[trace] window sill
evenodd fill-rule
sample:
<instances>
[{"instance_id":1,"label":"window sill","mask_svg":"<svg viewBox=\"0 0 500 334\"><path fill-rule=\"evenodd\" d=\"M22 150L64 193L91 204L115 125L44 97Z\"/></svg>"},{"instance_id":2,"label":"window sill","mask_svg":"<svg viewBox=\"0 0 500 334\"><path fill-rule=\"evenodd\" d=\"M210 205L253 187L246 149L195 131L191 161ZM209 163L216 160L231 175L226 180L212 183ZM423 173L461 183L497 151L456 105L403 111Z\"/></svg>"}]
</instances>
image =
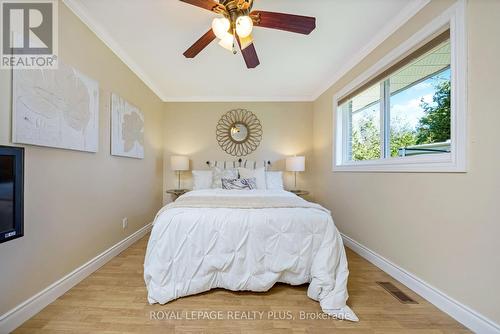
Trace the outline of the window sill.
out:
<instances>
[{"instance_id":1,"label":"window sill","mask_svg":"<svg viewBox=\"0 0 500 334\"><path fill-rule=\"evenodd\" d=\"M465 166L454 161L451 154L435 154L435 155L395 158L384 159L365 161L347 162L334 165L333 172L397 172L420 173L464 173L467 171Z\"/></svg>"}]
</instances>

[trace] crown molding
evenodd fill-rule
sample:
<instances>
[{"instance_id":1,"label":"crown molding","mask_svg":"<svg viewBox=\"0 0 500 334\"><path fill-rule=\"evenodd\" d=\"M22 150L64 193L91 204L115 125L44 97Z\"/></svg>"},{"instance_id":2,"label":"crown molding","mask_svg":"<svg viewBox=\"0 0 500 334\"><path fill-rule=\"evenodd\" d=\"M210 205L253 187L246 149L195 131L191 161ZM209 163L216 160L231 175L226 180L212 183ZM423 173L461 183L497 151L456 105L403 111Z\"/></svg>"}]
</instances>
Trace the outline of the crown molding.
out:
<instances>
[{"instance_id":1,"label":"crown molding","mask_svg":"<svg viewBox=\"0 0 500 334\"><path fill-rule=\"evenodd\" d=\"M230 96L185 96L173 97L165 96L162 91L142 69L119 45L99 23L88 15L84 7L77 0L63 0L63 3L91 30L118 58L135 74L164 102L310 102L314 100L309 96L244 96L240 97Z\"/></svg>"},{"instance_id":2,"label":"crown molding","mask_svg":"<svg viewBox=\"0 0 500 334\"><path fill-rule=\"evenodd\" d=\"M163 102L313 102L311 96L194 96L190 97L166 97Z\"/></svg>"},{"instance_id":3,"label":"crown molding","mask_svg":"<svg viewBox=\"0 0 500 334\"><path fill-rule=\"evenodd\" d=\"M311 98L312 102L316 100L326 91L357 65L381 44L414 16L432 0L417 0L410 3L390 21L356 54L349 58L350 60L330 75L328 81L321 85L315 94Z\"/></svg>"},{"instance_id":4,"label":"crown molding","mask_svg":"<svg viewBox=\"0 0 500 334\"><path fill-rule=\"evenodd\" d=\"M384 41L432 0L417 0L410 3L367 43L366 46L353 56L341 68L330 75L328 81L321 85L314 95L302 96L245 96L241 97L227 96L199 96L173 97L164 95L160 88L124 50L120 46L101 25L89 16L84 7L77 0L62 0L65 5L137 76L164 102L312 102L316 100L327 90L359 63Z\"/></svg>"},{"instance_id":5,"label":"crown molding","mask_svg":"<svg viewBox=\"0 0 500 334\"><path fill-rule=\"evenodd\" d=\"M119 45L100 24L90 17L83 6L74 0L62 0L65 5L100 39L129 69L143 81L146 86L150 89L163 101L165 101L165 99L160 88L142 69Z\"/></svg>"}]
</instances>

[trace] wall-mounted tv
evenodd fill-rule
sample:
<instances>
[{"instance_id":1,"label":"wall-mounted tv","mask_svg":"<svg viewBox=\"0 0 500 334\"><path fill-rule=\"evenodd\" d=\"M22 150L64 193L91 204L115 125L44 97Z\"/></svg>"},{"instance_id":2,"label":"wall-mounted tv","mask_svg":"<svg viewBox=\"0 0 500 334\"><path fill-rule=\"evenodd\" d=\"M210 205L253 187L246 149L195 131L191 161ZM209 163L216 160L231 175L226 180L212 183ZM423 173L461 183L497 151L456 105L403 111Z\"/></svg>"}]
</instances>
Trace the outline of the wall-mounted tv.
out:
<instances>
[{"instance_id":1,"label":"wall-mounted tv","mask_svg":"<svg viewBox=\"0 0 500 334\"><path fill-rule=\"evenodd\" d=\"M0 243L23 236L24 217L24 148L0 146Z\"/></svg>"}]
</instances>

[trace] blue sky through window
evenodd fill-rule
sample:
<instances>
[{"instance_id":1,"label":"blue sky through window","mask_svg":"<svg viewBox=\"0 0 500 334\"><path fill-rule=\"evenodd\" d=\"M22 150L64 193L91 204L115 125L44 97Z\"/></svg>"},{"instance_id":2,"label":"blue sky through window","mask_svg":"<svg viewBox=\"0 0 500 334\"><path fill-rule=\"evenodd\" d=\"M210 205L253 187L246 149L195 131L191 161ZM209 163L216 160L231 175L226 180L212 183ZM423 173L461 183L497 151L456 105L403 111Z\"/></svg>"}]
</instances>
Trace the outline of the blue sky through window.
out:
<instances>
[{"instance_id":1,"label":"blue sky through window","mask_svg":"<svg viewBox=\"0 0 500 334\"><path fill-rule=\"evenodd\" d=\"M436 90L435 88L440 82L451 80L451 73L449 68L440 73L402 91L391 97L391 108L390 112L391 118L391 127L398 128L407 127L411 130L415 130L421 118L425 115L424 111L420 106L422 99L431 104L433 96Z\"/></svg>"}]
</instances>

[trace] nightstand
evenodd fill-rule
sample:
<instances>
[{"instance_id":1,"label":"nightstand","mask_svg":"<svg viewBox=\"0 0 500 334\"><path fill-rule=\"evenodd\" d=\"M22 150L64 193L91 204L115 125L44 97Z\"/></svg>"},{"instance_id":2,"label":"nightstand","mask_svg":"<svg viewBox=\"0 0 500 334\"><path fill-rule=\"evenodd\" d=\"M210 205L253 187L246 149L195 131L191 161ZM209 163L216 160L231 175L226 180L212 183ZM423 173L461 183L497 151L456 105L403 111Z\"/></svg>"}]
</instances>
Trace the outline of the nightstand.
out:
<instances>
[{"instance_id":1,"label":"nightstand","mask_svg":"<svg viewBox=\"0 0 500 334\"><path fill-rule=\"evenodd\" d=\"M298 196L303 197L309 195L310 193L309 191L301 190L290 190L290 192L291 192Z\"/></svg>"},{"instance_id":2,"label":"nightstand","mask_svg":"<svg viewBox=\"0 0 500 334\"><path fill-rule=\"evenodd\" d=\"M171 194L173 197L174 202L179 196L183 195L191 190L187 189L170 189L172 190L167 190L166 193Z\"/></svg>"}]
</instances>

